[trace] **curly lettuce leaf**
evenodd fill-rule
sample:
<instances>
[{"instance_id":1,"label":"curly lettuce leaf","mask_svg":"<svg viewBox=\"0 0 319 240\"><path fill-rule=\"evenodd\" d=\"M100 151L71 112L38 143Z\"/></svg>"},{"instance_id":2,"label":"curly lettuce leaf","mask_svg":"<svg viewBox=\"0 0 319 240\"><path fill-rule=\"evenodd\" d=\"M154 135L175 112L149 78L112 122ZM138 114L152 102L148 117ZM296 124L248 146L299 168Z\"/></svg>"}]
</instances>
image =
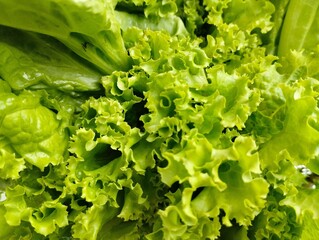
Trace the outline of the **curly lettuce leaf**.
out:
<instances>
[{"instance_id":1,"label":"curly lettuce leaf","mask_svg":"<svg viewBox=\"0 0 319 240\"><path fill-rule=\"evenodd\" d=\"M26 168L25 164L25 160L22 158L16 157L16 154L9 151L5 149L1 140L0 141L0 148L1 146L0 153L0 170L1 178L6 179L16 179L20 177L19 173L24 169Z\"/></svg>"},{"instance_id":2,"label":"curly lettuce leaf","mask_svg":"<svg viewBox=\"0 0 319 240\"><path fill-rule=\"evenodd\" d=\"M278 125L278 132L272 136L270 140L261 145L260 153L265 167L274 168L278 161L274 161L270 159L276 159L278 155L281 152L286 150L293 159L295 165L302 164L307 164L317 153L317 148L319 141L319 135L317 122L318 116L318 110L315 98L308 93L304 95L302 81L299 88L298 84L296 88L288 87L282 87L282 90L285 96L285 103L282 104L279 109L283 109L282 115L284 114Z\"/></svg>"},{"instance_id":3,"label":"curly lettuce leaf","mask_svg":"<svg viewBox=\"0 0 319 240\"><path fill-rule=\"evenodd\" d=\"M302 225L297 221L296 214L293 208L279 204L284 197L280 192L273 189L272 188L267 198L266 206L261 212L254 220L250 228L248 233L249 239L293 239L295 240L300 239L302 231L303 233Z\"/></svg>"},{"instance_id":4,"label":"curly lettuce leaf","mask_svg":"<svg viewBox=\"0 0 319 240\"><path fill-rule=\"evenodd\" d=\"M70 192L77 195L77 201L84 201L92 205L85 211L80 210L72 221L75 222L73 235L81 239L98 239L106 235L111 239L126 238L143 234L143 221L151 221L152 216L145 213L152 212L160 200L160 197L156 197L156 192L160 187L154 189L154 184L160 184L151 179L155 177L154 173L150 173L150 168L154 166L155 161L152 156L153 146L145 148L145 139L138 128L133 128L125 122L125 115L126 109L116 100L103 97L97 100L92 98L83 105L84 111L83 115L79 118L77 123L81 127L73 134L69 151L75 155L69 159L68 168L69 172L65 182ZM124 231L117 231L117 225L123 226ZM95 225L94 236L92 233L91 224Z\"/></svg>"},{"instance_id":5,"label":"curly lettuce leaf","mask_svg":"<svg viewBox=\"0 0 319 240\"><path fill-rule=\"evenodd\" d=\"M165 177L172 176L177 176L172 180L179 182L182 186L175 192L166 194L172 203L167 208L159 212L163 226L156 231L161 231L165 239L174 239L183 237L197 239L204 237L208 237L214 239L220 235L219 230L222 224L226 226L231 226L236 222L247 229L251 222L260 210L263 209L268 191L268 185L266 181L257 174L260 173L258 162L258 155L245 152L252 151L255 147L252 139L248 139L238 137L235 142L233 147L228 149L212 150L201 151L200 148L204 143L198 143L195 145L194 137L188 144L183 144L187 148L170 155L166 154L164 155L168 162L167 167L159 170L165 182ZM236 203L229 204L230 199L236 199ZM185 173L183 176L178 173ZM222 217L221 223L218 221ZM172 181L167 183L171 185Z\"/></svg>"},{"instance_id":6,"label":"curly lettuce leaf","mask_svg":"<svg viewBox=\"0 0 319 240\"><path fill-rule=\"evenodd\" d=\"M206 15L205 11L205 7L201 3L200 1L186 0L185 1L181 1L177 2L178 4L178 10L177 14L183 21L187 30L192 38L196 38L197 36L201 35L206 32L210 30L209 29L205 29L205 24L206 20L205 15Z\"/></svg>"},{"instance_id":7,"label":"curly lettuce leaf","mask_svg":"<svg viewBox=\"0 0 319 240\"><path fill-rule=\"evenodd\" d=\"M162 0L128 0L130 1L124 0L118 0L117 3L116 8L128 12L136 12L141 13L146 17L150 17L154 16L163 18L174 15L177 11L178 9L176 1L172 0L160 1Z\"/></svg>"},{"instance_id":8,"label":"curly lettuce leaf","mask_svg":"<svg viewBox=\"0 0 319 240\"><path fill-rule=\"evenodd\" d=\"M20 174L20 178L9 181L1 182L1 189L4 189L5 195L1 200L0 204L3 211L3 222L11 232L7 237L12 240L22 237L25 239L46 239L45 236L47 236L51 239L58 239L72 235L68 226L69 222L68 218L67 203L69 201L65 191L64 182L66 171L65 165L51 166L42 171L37 168L25 168Z\"/></svg>"},{"instance_id":9,"label":"curly lettuce leaf","mask_svg":"<svg viewBox=\"0 0 319 240\"><path fill-rule=\"evenodd\" d=\"M256 154L251 157L247 157L247 148L255 149L254 141L238 138L234 144L233 140L239 133L231 128L245 128L244 124L252 113L256 111L261 100L259 91L251 88L251 83L248 77L238 75L244 69L239 69L230 73L220 66L209 68L202 72L202 68L208 67L209 58L198 46L199 42L194 41L190 46L183 40L148 30L142 31L135 28L130 28L123 35L127 42L127 46L134 61L140 65L128 73L116 72L110 76L103 78L107 96L120 102L127 110L124 114L135 114L130 110L137 106L143 110L136 112L135 121L132 126L137 127L146 135L139 147L145 145L144 149L138 148L139 151L152 151L158 160L152 159L150 155L138 154L148 160L152 160L152 164L146 166L153 167L154 162L158 164L157 170L161 175L161 181L171 188L179 186L177 191L169 191L165 194L170 203L168 207L158 212L159 217L152 232L146 236L150 239L165 238L169 239L184 236L195 239L207 236L213 239L217 237L222 224L232 225L231 219L234 218L247 228L250 223L263 207L268 190L268 184L261 176L259 159ZM236 211L232 211L222 204L214 209L206 200L211 198L210 190L214 192L214 196L224 196L216 199L216 203L225 201L234 190L227 177L222 180L218 173L219 167L229 159L238 160L239 166L235 167L234 173L238 172L237 182L242 182L244 186L249 188L248 192L243 193L242 202ZM197 206L208 204L208 208L212 208L209 216L191 204L203 191L203 202ZM225 210L230 216L225 217L223 224L219 220L219 216ZM251 76L257 75L262 69L252 68ZM249 54L244 60L255 66ZM257 197L253 199L249 198L251 192L256 192ZM239 211L246 207L246 211L241 216ZM260 51L259 57L264 59L264 52ZM272 64L270 60L265 63L265 67ZM236 89L237 96L233 94L233 85ZM239 121L227 120L229 116ZM241 140L246 143L240 149ZM242 229L242 233L247 235L247 230ZM171 54L163 54L168 50ZM171 47L177 51L170 51ZM193 50L188 50L191 45ZM133 147L133 152L138 149ZM94 139L93 133L90 138Z\"/></svg>"},{"instance_id":10,"label":"curly lettuce leaf","mask_svg":"<svg viewBox=\"0 0 319 240\"><path fill-rule=\"evenodd\" d=\"M4 121L6 125L0 129L4 134L0 139L1 153L7 159L0 164L2 173L1 192L5 197L0 204L0 223L12 231L12 238L49 239L75 238L80 239L255 239L312 239L318 231L317 190L318 154L318 90L316 50L292 51L289 59L271 55L269 51L277 51L282 22L289 21L289 13L284 20L286 7L290 8L293 1L281 3L269 0L179 1L136 0L110 1L57 1L43 1L35 6L33 0L26 8L25 14L35 13L30 8L43 9L23 24L20 17L16 19L22 28L26 26L59 39L81 56L79 48L89 55L98 48L102 37L108 52L97 52L105 61L99 67L106 75L101 78L102 90L93 96L91 92L75 95L65 94L51 85L44 90L16 91L6 82L0 81L0 99L13 99L2 104L1 117L34 115L38 118L29 117L31 123L43 118L47 125L67 143L68 152L54 164L33 165L13 143L16 135L29 128L22 124L15 135L11 119ZM47 29L37 26L34 21L43 13ZM0 12L11 13L23 6L17 4ZM117 65L124 52L130 64ZM0 17L0 21L15 23L13 19ZM109 45L113 40L119 43L112 49ZM118 53L114 60L108 60L114 52ZM56 153L61 145L53 144ZM41 121L39 125L42 130L47 130ZM60 36L54 35L61 26ZM172 24L163 26L170 19Z\"/></svg>"},{"instance_id":11,"label":"curly lettuce leaf","mask_svg":"<svg viewBox=\"0 0 319 240\"><path fill-rule=\"evenodd\" d=\"M134 26L140 29L150 29L156 31L160 31L167 32L171 35L174 35L187 36L188 34L181 19L174 15L172 15L165 17L157 18L159 17L151 17L145 18L145 17L127 12L121 11L115 11L115 16L121 27L124 31Z\"/></svg>"},{"instance_id":12,"label":"curly lettuce leaf","mask_svg":"<svg viewBox=\"0 0 319 240\"><path fill-rule=\"evenodd\" d=\"M227 23L236 24L241 29L251 32L258 29L261 33L265 33L270 31L272 27L273 22L272 24L271 17L275 10L274 6L271 2L266 0L260 1L249 0L245 1L241 0L235 0L231 1L222 1L225 2L229 2L223 13L222 18L223 16L223 22Z\"/></svg>"},{"instance_id":13,"label":"curly lettuce leaf","mask_svg":"<svg viewBox=\"0 0 319 240\"><path fill-rule=\"evenodd\" d=\"M60 202L60 197L63 199L62 189L48 184L45 179L48 179L52 177L52 171L46 172L36 171L28 169L21 173L21 178L13 182L6 187L6 198L3 204L5 211L4 217L8 225L13 227L14 232L25 229L30 237L37 237L41 239L45 236L58 232L59 230L68 225L68 219L67 206ZM56 177L51 180L57 181ZM63 176L61 171L59 177Z\"/></svg>"},{"instance_id":14,"label":"curly lettuce leaf","mask_svg":"<svg viewBox=\"0 0 319 240\"><path fill-rule=\"evenodd\" d=\"M106 206L93 206L85 213L80 214L75 218L76 224L72 227L73 234L74 232L73 237L77 238L82 240L97 239L98 234L100 234L101 229L106 228L105 223L111 220L115 217L118 212L117 208L113 208ZM93 228L91 227L94 226Z\"/></svg>"},{"instance_id":15,"label":"curly lettuce leaf","mask_svg":"<svg viewBox=\"0 0 319 240\"><path fill-rule=\"evenodd\" d=\"M284 199L280 201L280 205L287 206L293 209L296 215L296 222L298 222L302 229L300 236L301 237L297 239L308 240L313 239L319 231L319 224L317 200L318 196L318 189L300 189L299 192L294 195L289 196Z\"/></svg>"}]
</instances>

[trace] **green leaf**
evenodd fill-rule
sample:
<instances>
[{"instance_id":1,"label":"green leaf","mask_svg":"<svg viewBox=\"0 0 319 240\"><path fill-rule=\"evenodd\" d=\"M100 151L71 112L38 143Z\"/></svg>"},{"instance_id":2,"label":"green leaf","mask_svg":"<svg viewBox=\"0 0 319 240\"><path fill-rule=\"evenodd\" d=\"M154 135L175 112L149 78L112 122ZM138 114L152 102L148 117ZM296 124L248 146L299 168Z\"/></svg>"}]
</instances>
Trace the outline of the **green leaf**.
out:
<instances>
[{"instance_id":1,"label":"green leaf","mask_svg":"<svg viewBox=\"0 0 319 240\"><path fill-rule=\"evenodd\" d=\"M91 66L76 55L61 43L54 38L39 34L23 31L1 26L0 31L1 40L0 43L0 51L1 55L0 62L0 74L9 84L13 90L22 90L27 88L38 89L57 88L65 92L72 93L79 91L96 91L100 89L100 73Z\"/></svg>"},{"instance_id":2,"label":"green leaf","mask_svg":"<svg viewBox=\"0 0 319 240\"><path fill-rule=\"evenodd\" d=\"M318 198L319 192L317 189L300 189L299 192L293 195L287 197L280 202L281 205L286 205L290 206L295 210L297 218L298 221L302 223L303 221L304 214L307 214L307 212L311 213L312 217L314 220L318 220L319 216L318 208L317 207L318 203L316 199Z\"/></svg>"},{"instance_id":3,"label":"green leaf","mask_svg":"<svg viewBox=\"0 0 319 240\"><path fill-rule=\"evenodd\" d=\"M264 0L262 1L246 0L248 1L240 0L235 0L231 1L227 1L230 2L225 10L224 14L223 19L226 23L236 24L239 28L250 32L257 29L260 29L261 33L265 33L269 31L272 27L271 16L275 10L273 4L269 1Z\"/></svg>"},{"instance_id":4,"label":"green leaf","mask_svg":"<svg viewBox=\"0 0 319 240\"><path fill-rule=\"evenodd\" d=\"M187 32L181 19L173 15L157 18L159 17L150 16L146 18L139 15L127 12L121 11L115 11L115 16L121 27L125 32L128 28L135 27L142 29L148 29L156 31L166 32L173 36L176 35L184 36L188 36L188 32Z\"/></svg>"},{"instance_id":5,"label":"green leaf","mask_svg":"<svg viewBox=\"0 0 319 240\"><path fill-rule=\"evenodd\" d=\"M67 206L60 204L62 203L48 202L44 202L38 209L33 211L31 216L29 220L32 227L34 227L35 231L45 236L49 235L55 231L57 227L63 227L67 225L68 223L67 214L68 216L67 210Z\"/></svg>"},{"instance_id":6,"label":"green leaf","mask_svg":"<svg viewBox=\"0 0 319 240\"><path fill-rule=\"evenodd\" d=\"M16 179L20 177L19 174L26 166L25 167L25 162L23 158L16 158L16 156L14 153L6 151L5 149L0 149L0 172L1 178L6 179L10 178L12 179ZM1 143L0 146L2 145Z\"/></svg>"},{"instance_id":7,"label":"green leaf","mask_svg":"<svg viewBox=\"0 0 319 240\"><path fill-rule=\"evenodd\" d=\"M215 90L219 92L221 96L225 98L226 101L225 106L222 112L221 120L221 124L225 127L231 128L236 126L240 130L245 127L245 123L251 113L255 111L261 100L260 97L260 93L254 89L248 88L250 79L245 76L238 76L237 73L229 74L224 70L223 66L217 65L207 70L208 77L212 83L211 83Z\"/></svg>"},{"instance_id":8,"label":"green leaf","mask_svg":"<svg viewBox=\"0 0 319 240\"><path fill-rule=\"evenodd\" d=\"M94 206L89 209L86 213L82 213L77 216L75 220L75 225L73 225L72 229L73 233L73 237L83 240L96 239L98 235L100 230L105 227L104 224L111 220L115 217L118 212L118 209L110 207L106 206Z\"/></svg>"},{"instance_id":9,"label":"green leaf","mask_svg":"<svg viewBox=\"0 0 319 240\"><path fill-rule=\"evenodd\" d=\"M12 27L44 34L54 37L62 42L76 53L96 66L104 73L110 73L115 70L125 70L130 68L130 61L123 43L120 31L120 27L114 16L114 1L109 0L87 1L82 1L68 0L62 2L58 0L48 0L39 2L35 0L26 4L23 0L10 1L12 2L0 1L0 24Z\"/></svg>"},{"instance_id":10,"label":"green leaf","mask_svg":"<svg viewBox=\"0 0 319 240\"><path fill-rule=\"evenodd\" d=\"M304 228L301 237L302 240L310 240L315 238L317 233L319 232L319 223L318 219L314 219L312 214L309 212L305 212L303 220L303 226Z\"/></svg>"},{"instance_id":11,"label":"green leaf","mask_svg":"<svg viewBox=\"0 0 319 240\"><path fill-rule=\"evenodd\" d=\"M0 130L0 135L15 152L24 158L24 160L38 167L43 170L47 165L51 164L56 165L63 161L67 146L67 133L57 118L55 113L40 104L40 96L29 92L24 92L18 96L11 93L0 95L0 102L2 106L0 110L0 117L1 121Z\"/></svg>"},{"instance_id":12,"label":"green leaf","mask_svg":"<svg viewBox=\"0 0 319 240\"><path fill-rule=\"evenodd\" d=\"M309 160L315 156L319 138L319 134L317 126L315 123L317 118L317 112L316 100L310 95L303 96L298 93L299 89L292 89L288 87L284 87L283 91L285 92L287 101L283 106L285 113L284 118L282 121L283 126L281 131L273 135L271 139L263 145L261 147L260 153L262 161L264 167L274 168L278 161L273 161L282 151L287 150L289 154L293 159L294 165L302 164L306 164Z\"/></svg>"},{"instance_id":13,"label":"green leaf","mask_svg":"<svg viewBox=\"0 0 319 240\"><path fill-rule=\"evenodd\" d=\"M318 11L319 4L318 1L312 0L300 1L302 0L290 0L288 7L281 32L278 50L278 55L282 57L287 57L290 51L295 50L299 51L305 49L310 51L315 48L318 44ZM307 16L305 19L305 13Z\"/></svg>"},{"instance_id":14,"label":"green leaf","mask_svg":"<svg viewBox=\"0 0 319 240\"><path fill-rule=\"evenodd\" d=\"M267 198L266 206L261 212L254 220L248 232L249 239L288 239L292 239L296 240L300 238L301 233L303 232L302 225L298 223L294 209L288 206L281 205L280 202L285 196L279 192L271 188Z\"/></svg>"}]
</instances>

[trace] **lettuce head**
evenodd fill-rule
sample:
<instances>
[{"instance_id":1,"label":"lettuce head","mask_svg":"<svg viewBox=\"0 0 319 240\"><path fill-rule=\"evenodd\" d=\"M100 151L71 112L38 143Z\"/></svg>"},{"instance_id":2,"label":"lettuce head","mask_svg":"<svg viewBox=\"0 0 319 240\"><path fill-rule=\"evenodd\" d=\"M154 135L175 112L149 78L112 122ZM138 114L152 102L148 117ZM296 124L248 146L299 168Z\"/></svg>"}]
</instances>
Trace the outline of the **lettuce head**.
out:
<instances>
[{"instance_id":1,"label":"lettuce head","mask_svg":"<svg viewBox=\"0 0 319 240\"><path fill-rule=\"evenodd\" d=\"M319 5L318 0L178 0L10 0L0 0L0 239L45 239L114 240L137 239L160 240L192 239L249 240L277 239L314 240L319 234L319 104L319 37L318 33Z\"/></svg>"}]
</instances>

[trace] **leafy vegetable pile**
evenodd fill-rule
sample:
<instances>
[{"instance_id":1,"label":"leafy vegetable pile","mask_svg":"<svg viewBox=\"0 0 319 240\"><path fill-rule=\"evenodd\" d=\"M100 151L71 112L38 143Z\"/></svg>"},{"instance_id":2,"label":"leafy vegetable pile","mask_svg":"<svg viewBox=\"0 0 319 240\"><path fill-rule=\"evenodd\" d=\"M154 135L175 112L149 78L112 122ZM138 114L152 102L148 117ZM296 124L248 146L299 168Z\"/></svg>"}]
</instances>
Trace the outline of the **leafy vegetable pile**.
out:
<instances>
[{"instance_id":1,"label":"leafy vegetable pile","mask_svg":"<svg viewBox=\"0 0 319 240\"><path fill-rule=\"evenodd\" d=\"M319 161L319 1L315 0L114 0L0 0L0 239L78 239L82 240L111 239L193 239L293 239L314 240L319 233L319 191L318 187Z\"/></svg>"}]
</instances>

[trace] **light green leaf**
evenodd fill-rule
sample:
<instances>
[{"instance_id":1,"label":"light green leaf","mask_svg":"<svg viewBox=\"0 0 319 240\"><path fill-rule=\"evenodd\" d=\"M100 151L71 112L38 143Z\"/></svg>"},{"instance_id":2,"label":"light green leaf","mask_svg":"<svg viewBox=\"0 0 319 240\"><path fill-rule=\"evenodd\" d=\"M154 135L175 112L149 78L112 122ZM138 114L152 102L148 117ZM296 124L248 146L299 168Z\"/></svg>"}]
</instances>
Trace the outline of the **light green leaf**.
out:
<instances>
[{"instance_id":1,"label":"light green leaf","mask_svg":"<svg viewBox=\"0 0 319 240\"><path fill-rule=\"evenodd\" d=\"M12 179L16 179L20 177L19 174L26 166L25 167L25 162L23 158L16 158L15 154L7 151L4 149L0 149L0 174L1 178L6 179L10 178Z\"/></svg>"},{"instance_id":2,"label":"light green leaf","mask_svg":"<svg viewBox=\"0 0 319 240\"><path fill-rule=\"evenodd\" d=\"M73 51L99 68L104 73L110 73L115 70L126 70L130 68L130 61L126 51L120 31L120 27L114 16L114 1L110 0L86 1L67 0L62 2L60 0L32 1L26 2L19 0L9 2L5 1L0 1L0 24L12 27L44 34L54 37L61 41Z\"/></svg>"},{"instance_id":3,"label":"light green leaf","mask_svg":"<svg viewBox=\"0 0 319 240\"><path fill-rule=\"evenodd\" d=\"M0 51L1 55L0 62L0 75L8 82L12 89L17 90L22 90L27 88L36 89L44 89L57 88L65 92L75 94L76 91L98 91L100 88L100 73L87 63L80 58L69 49L55 39L44 35L19 30L7 27L1 26L0 31L1 40L0 43Z\"/></svg>"},{"instance_id":4,"label":"light green leaf","mask_svg":"<svg viewBox=\"0 0 319 240\"><path fill-rule=\"evenodd\" d=\"M63 161L67 145L67 138L68 136L64 128L60 125L61 123L57 118L55 113L40 104L40 97L37 95L29 92L25 92L17 96L11 93L5 94L0 96L0 105L1 103L0 116L1 121L0 130L0 134L1 138L5 138L8 143L16 153L23 157L26 161L38 167L42 170L51 163L56 165Z\"/></svg>"}]
</instances>

